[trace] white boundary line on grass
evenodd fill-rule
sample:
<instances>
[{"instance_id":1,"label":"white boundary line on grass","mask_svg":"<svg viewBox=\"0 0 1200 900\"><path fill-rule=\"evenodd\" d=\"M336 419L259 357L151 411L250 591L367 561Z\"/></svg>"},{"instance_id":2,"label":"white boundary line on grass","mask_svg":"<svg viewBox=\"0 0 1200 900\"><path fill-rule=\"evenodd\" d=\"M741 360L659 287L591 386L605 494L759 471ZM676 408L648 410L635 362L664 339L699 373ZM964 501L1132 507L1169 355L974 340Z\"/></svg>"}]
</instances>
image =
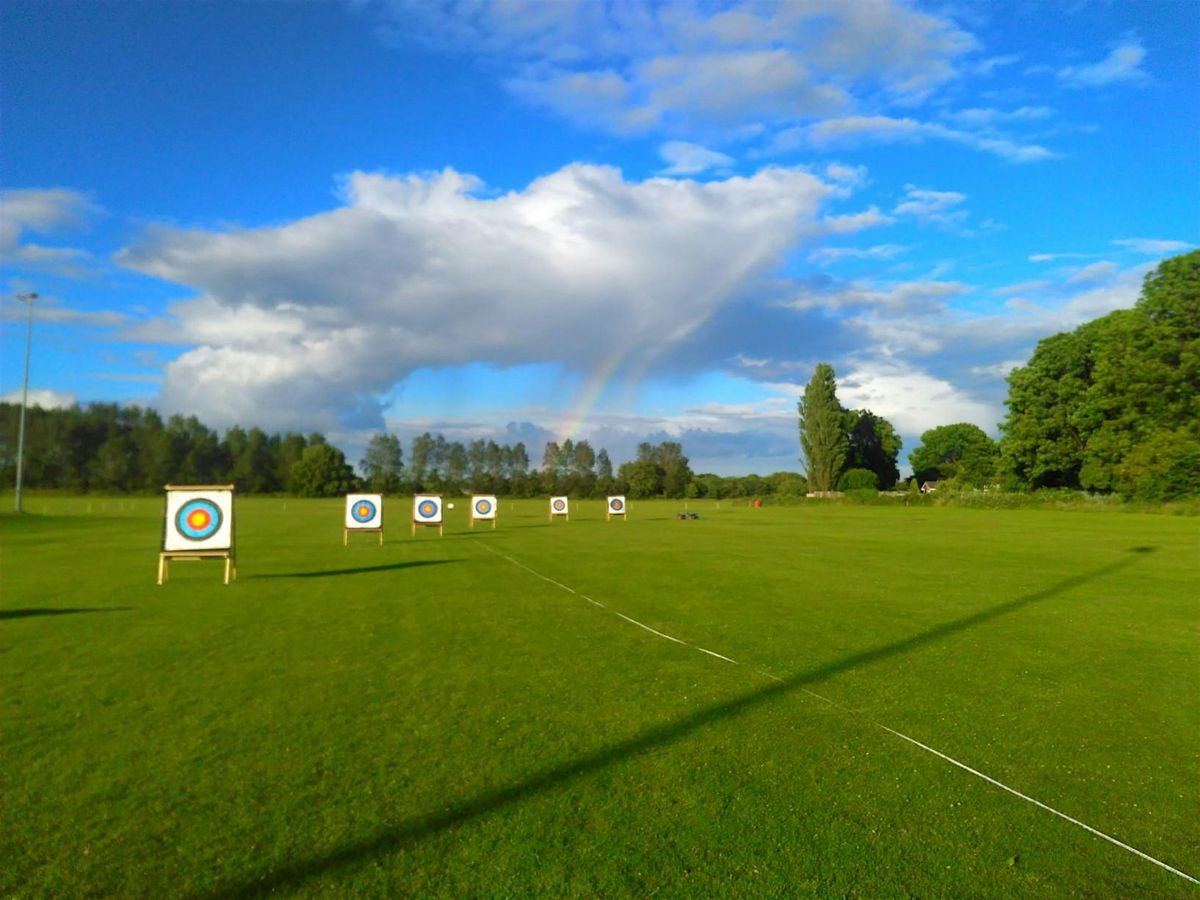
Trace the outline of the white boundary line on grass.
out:
<instances>
[{"instance_id":1,"label":"white boundary line on grass","mask_svg":"<svg viewBox=\"0 0 1200 900\"><path fill-rule=\"evenodd\" d=\"M1200 880L1122 841L1005 784L996 779L917 740L806 688L800 687L803 692L835 708L865 719L873 725L1011 794L1075 825L1100 838L1145 860L1191 883L1200 885ZM735 665L741 665L736 660L662 632L615 610L610 610L618 617L657 636ZM600 608L609 609L605 605L547 576L484 543L485 549L535 576ZM786 679L747 665L754 673L783 684Z\"/></svg>"}]
</instances>

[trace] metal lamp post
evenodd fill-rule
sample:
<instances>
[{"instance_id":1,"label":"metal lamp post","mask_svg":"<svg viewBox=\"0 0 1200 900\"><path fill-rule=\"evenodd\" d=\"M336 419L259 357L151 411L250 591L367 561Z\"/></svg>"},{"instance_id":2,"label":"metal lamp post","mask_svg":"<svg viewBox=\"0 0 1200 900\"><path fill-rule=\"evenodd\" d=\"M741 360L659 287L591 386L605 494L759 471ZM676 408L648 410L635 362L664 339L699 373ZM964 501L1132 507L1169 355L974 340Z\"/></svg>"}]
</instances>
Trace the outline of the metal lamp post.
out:
<instances>
[{"instance_id":1,"label":"metal lamp post","mask_svg":"<svg viewBox=\"0 0 1200 900\"><path fill-rule=\"evenodd\" d=\"M21 409L20 413L17 455L15 508L17 513L23 512L23 456L30 359L33 306L39 294L31 293L17 294L17 299L28 304L29 308L28 313Z\"/></svg>"}]
</instances>

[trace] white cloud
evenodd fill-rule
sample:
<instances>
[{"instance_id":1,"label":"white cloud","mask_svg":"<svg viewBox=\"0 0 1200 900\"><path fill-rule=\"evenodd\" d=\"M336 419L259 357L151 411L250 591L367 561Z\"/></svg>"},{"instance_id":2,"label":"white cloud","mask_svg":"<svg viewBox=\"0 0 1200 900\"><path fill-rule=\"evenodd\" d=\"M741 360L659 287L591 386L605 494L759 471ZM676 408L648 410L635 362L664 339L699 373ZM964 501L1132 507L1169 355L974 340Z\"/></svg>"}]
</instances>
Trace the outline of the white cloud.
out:
<instances>
[{"instance_id":1,"label":"white cloud","mask_svg":"<svg viewBox=\"0 0 1200 900\"><path fill-rule=\"evenodd\" d=\"M648 361L667 350L773 270L804 229L815 228L819 207L836 189L802 169L764 168L752 176L705 182L664 178L630 183L616 169L576 163L498 198L476 197L477 181L452 170L425 176L355 173L345 180L345 204L331 211L277 227L211 232L156 229L117 256L124 266L194 288L198 297L171 307L172 320L149 322L130 336L198 345L167 365L162 397L167 408L194 411L216 424L254 421L270 427L324 427L348 415L378 417L373 398L416 368L485 360L501 365L552 360L583 370L616 360Z\"/></svg>"},{"instance_id":2,"label":"white cloud","mask_svg":"<svg viewBox=\"0 0 1200 900\"><path fill-rule=\"evenodd\" d=\"M881 115L864 116L854 115L837 118L830 118L807 127L801 132L790 130L779 135L773 148L777 153L792 149L801 138L817 150L837 146L854 146L865 142L884 143L920 143L932 138L965 145L981 151L993 154L1013 163L1028 163L1057 158L1059 154L1039 145L1018 143L1006 137L976 133L950 128L941 124Z\"/></svg>"},{"instance_id":3,"label":"white cloud","mask_svg":"<svg viewBox=\"0 0 1200 900\"><path fill-rule=\"evenodd\" d=\"M921 316L943 312L948 299L968 293L971 289L966 285L956 282L923 281L919 282L903 282L884 287L863 281L825 284L824 289L803 288L783 305L798 310L813 309L834 310L857 309L883 309L890 316Z\"/></svg>"},{"instance_id":4,"label":"white cloud","mask_svg":"<svg viewBox=\"0 0 1200 900\"><path fill-rule=\"evenodd\" d=\"M1065 67L1059 70L1058 79L1067 86L1075 88L1100 87L1119 83L1142 84L1149 80L1148 75L1140 66L1147 53L1139 42L1133 41L1116 46L1103 61L1090 65Z\"/></svg>"},{"instance_id":5,"label":"white cloud","mask_svg":"<svg viewBox=\"0 0 1200 900\"><path fill-rule=\"evenodd\" d=\"M1025 365L1026 359L1005 360L994 364L974 366L969 369L970 373L977 376L999 379L1005 378L1015 369Z\"/></svg>"},{"instance_id":6,"label":"white cloud","mask_svg":"<svg viewBox=\"0 0 1200 900\"><path fill-rule=\"evenodd\" d=\"M1028 256L1028 261L1037 263L1052 262L1061 259L1078 259L1093 258L1096 254L1091 254L1067 252L1068 253L1042 253L1032 254Z\"/></svg>"},{"instance_id":7,"label":"white cloud","mask_svg":"<svg viewBox=\"0 0 1200 900\"><path fill-rule=\"evenodd\" d=\"M824 247L816 249L809 254L810 261L821 263L830 263L847 259L891 260L911 249L909 246L893 244L881 244L865 248L851 247Z\"/></svg>"},{"instance_id":8,"label":"white cloud","mask_svg":"<svg viewBox=\"0 0 1200 900\"><path fill-rule=\"evenodd\" d=\"M69 392L63 392L51 389L29 389L27 402L29 407L38 407L48 410L69 408L77 402L76 395ZM22 389L16 389L0 396L0 402L20 405L22 399Z\"/></svg>"},{"instance_id":9,"label":"white cloud","mask_svg":"<svg viewBox=\"0 0 1200 900\"><path fill-rule=\"evenodd\" d=\"M899 216L910 216L923 224L934 224L946 227L961 225L970 214L965 210L957 208L967 199L966 195L957 192L922 189L912 185L907 185L905 197L893 210L893 214Z\"/></svg>"},{"instance_id":10,"label":"white cloud","mask_svg":"<svg viewBox=\"0 0 1200 900\"><path fill-rule=\"evenodd\" d=\"M1146 255L1159 256L1183 252L1193 249L1195 245L1184 241L1140 238L1128 238L1109 241L1111 244L1123 247L1133 252Z\"/></svg>"},{"instance_id":11,"label":"white cloud","mask_svg":"<svg viewBox=\"0 0 1200 900\"><path fill-rule=\"evenodd\" d=\"M1109 261L1100 261L1084 267L1074 272L1067 280L1069 284L1088 283L1105 280L1111 277L1118 270L1116 264Z\"/></svg>"},{"instance_id":12,"label":"white cloud","mask_svg":"<svg viewBox=\"0 0 1200 900\"><path fill-rule=\"evenodd\" d=\"M839 373L838 386L839 399L847 408L866 408L887 419L903 434L916 436L933 427L960 422L970 422L993 434L1003 414L1001 408L981 401L944 379L903 363L880 361L864 361L856 364L845 374Z\"/></svg>"},{"instance_id":13,"label":"white cloud","mask_svg":"<svg viewBox=\"0 0 1200 900\"><path fill-rule=\"evenodd\" d=\"M833 0L782 3L736 2L717 9L690 4L560 2L531 4L492 0L468 3L419 0L378 0L364 3L395 41L420 40L440 47L485 54L509 68L508 87L520 97L578 121L621 133L661 131L687 136L718 132L727 136L768 123L786 123L851 109L860 97L914 104L956 76L960 58L975 46L975 40L946 17L921 12L898 0L850 3Z\"/></svg>"},{"instance_id":14,"label":"white cloud","mask_svg":"<svg viewBox=\"0 0 1200 900\"><path fill-rule=\"evenodd\" d=\"M869 228L891 223L895 219L883 213L876 206L871 206L867 210L857 213L828 216L821 220L820 230L830 233L844 234L857 232Z\"/></svg>"},{"instance_id":15,"label":"white cloud","mask_svg":"<svg viewBox=\"0 0 1200 900\"><path fill-rule=\"evenodd\" d=\"M663 144L659 151L660 156L670 165L661 171L661 174L675 175L687 175L696 174L707 170L728 168L734 164L734 159L726 154L710 150L700 145L681 141L673 141Z\"/></svg>"},{"instance_id":16,"label":"white cloud","mask_svg":"<svg viewBox=\"0 0 1200 900\"><path fill-rule=\"evenodd\" d=\"M867 183L868 179L867 169L863 166L854 166L838 163L829 163L825 168L825 176L833 181L852 187L858 187Z\"/></svg>"},{"instance_id":17,"label":"white cloud","mask_svg":"<svg viewBox=\"0 0 1200 900\"><path fill-rule=\"evenodd\" d=\"M90 255L83 250L60 246L48 246L25 241L26 233L50 234L83 226L89 216L100 210L82 194L66 188L57 187L46 189L17 189L0 191L0 207L3 211L0 221L0 262L11 265L53 270L71 274L79 271L78 265L90 259Z\"/></svg>"},{"instance_id":18,"label":"white cloud","mask_svg":"<svg viewBox=\"0 0 1200 900\"><path fill-rule=\"evenodd\" d=\"M946 117L962 126L977 128L989 128L1002 124L1043 120L1054 116L1054 111L1046 106L1025 106L1014 110L1007 111L991 108L970 108L948 113Z\"/></svg>"}]
</instances>

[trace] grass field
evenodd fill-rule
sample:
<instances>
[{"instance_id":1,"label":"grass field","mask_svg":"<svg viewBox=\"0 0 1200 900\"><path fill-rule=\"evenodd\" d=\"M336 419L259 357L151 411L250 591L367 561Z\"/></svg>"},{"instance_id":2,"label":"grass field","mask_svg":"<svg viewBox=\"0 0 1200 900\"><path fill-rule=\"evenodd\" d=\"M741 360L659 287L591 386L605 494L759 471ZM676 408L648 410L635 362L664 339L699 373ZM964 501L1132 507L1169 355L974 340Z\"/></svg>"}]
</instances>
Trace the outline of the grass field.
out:
<instances>
[{"instance_id":1,"label":"grass field","mask_svg":"<svg viewBox=\"0 0 1200 900\"><path fill-rule=\"evenodd\" d=\"M1200 877L1200 529L1194 517L823 505L753 510L743 504L692 502L700 521L676 522L677 502L632 503L630 521L604 522L602 501L573 501L571 522L546 522L544 501L501 501L499 528L467 530L465 501L448 513L446 535L408 533L409 500L391 500L384 547L365 535L342 547L342 501L239 500L239 581L223 587L217 563L175 563L168 585L154 585L162 500L31 499L26 517L0 516L0 739L0 896L344 896L427 895L1087 897L1200 896L1197 886L883 729L885 725L1192 876Z\"/></svg>"}]
</instances>

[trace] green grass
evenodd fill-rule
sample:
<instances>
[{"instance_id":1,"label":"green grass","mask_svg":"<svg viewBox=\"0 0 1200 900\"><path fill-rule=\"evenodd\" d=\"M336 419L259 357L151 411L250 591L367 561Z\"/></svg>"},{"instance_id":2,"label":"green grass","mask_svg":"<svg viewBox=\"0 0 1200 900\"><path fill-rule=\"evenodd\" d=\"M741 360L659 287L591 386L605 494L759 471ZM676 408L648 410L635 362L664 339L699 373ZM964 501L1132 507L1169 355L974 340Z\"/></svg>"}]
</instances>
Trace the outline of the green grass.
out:
<instances>
[{"instance_id":1,"label":"green grass","mask_svg":"<svg viewBox=\"0 0 1200 900\"><path fill-rule=\"evenodd\" d=\"M630 521L604 522L602 501L574 501L571 522L546 523L544 501L502 501L499 529L466 529L466 501L449 513L445 537L408 531L409 500L391 500L385 546L365 536L341 546L341 501L239 500L239 581L223 587L218 563L175 563L168 585L154 585L162 500L32 497L26 517L0 516L0 741L0 896L496 895L839 896L1197 896L1196 887L880 729L881 722L1193 875L1200 876L1200 593L1195 519L1133 514L842 506L763 508L692 501L700 521L676 522L677 503L633 503ZM638 628L614 613L738 661L731 664ZM579 592L572 594L511 563L505 555Z\"/></svg>"}]
</instances>

